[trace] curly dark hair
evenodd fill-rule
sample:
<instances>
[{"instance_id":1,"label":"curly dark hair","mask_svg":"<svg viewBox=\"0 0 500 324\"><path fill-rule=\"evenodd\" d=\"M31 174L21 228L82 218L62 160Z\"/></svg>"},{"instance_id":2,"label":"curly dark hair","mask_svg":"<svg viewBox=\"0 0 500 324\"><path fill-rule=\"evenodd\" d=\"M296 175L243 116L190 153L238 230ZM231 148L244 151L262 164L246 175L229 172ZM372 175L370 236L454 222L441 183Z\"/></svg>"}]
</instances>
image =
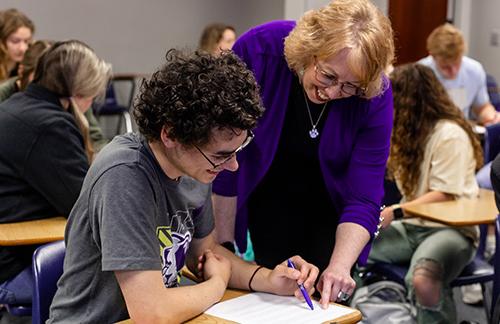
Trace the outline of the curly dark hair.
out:
<instances>
[{"instance_id":1,"label":"curly dark hair","mask_svg":"<svg viewBox=\"0 0 500 324\"><path fill-rule=\"evenodd\" d=\"M394 101L394 125L391 138L391 146L388 164L389 174L398 178L402 184L402 192L407 197L412 197L417 187L420 176L420 165L424 156L426 144L437 122L441 120L450 120L459 125L467 134L474 151L474 157L476 161L476 169L480 168L483 162L482 149L478 138L469 122L465 118L461 110L455 106L441 83L430 68L416 63L397 66L390 76L392 82Z\"/></svg>"},{"instance_id":2,"label":"curly dark hair","mask_svg":"<svg viewBox=\"0 0 500 324\"><path fill-rule=\"evenodd\" d=\"M248 130L255 127L258 119L262 116L264 109L261 103L258 86L252 73L236 55L229 52L217 57L201 52L192 53L171 49L166 54L167 63L154 73L150 79L142 81L140 94L134 108L134 115L140 132L150 141L159 140L163 126L168 128L169 136L185 145L203 145L209 143L212 129L231 129Z\"/></svg>"}]
</instances>

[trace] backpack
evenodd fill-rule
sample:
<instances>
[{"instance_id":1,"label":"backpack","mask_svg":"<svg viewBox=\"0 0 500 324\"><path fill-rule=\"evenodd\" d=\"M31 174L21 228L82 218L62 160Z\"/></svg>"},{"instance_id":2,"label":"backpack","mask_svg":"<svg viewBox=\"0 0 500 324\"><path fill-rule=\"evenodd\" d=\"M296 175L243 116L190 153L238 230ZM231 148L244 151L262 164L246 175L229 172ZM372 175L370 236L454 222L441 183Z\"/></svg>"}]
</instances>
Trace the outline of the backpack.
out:
<instances>
[{"instance_id":1,"label":"backpack","mask_svg":"<svg viewBox=\"0 0 500 324\"><path fill-rule=\"evenodd\" d=\"M400 284L393 281L386 280L382 280L357 289L352 299L350 306L359 310L362 314L363 318L360 323L365 324L411 324L416 323L416 308L410 303L406 297L406 288Z\"/></svg>"}]
</instances>

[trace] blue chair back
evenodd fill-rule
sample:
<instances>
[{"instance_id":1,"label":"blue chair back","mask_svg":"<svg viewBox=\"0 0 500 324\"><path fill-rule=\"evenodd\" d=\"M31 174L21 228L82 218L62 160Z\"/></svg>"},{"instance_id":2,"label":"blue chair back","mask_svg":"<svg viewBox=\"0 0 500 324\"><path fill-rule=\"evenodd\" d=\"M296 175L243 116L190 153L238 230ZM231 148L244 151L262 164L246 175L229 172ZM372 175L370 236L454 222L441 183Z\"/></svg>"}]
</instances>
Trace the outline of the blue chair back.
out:
<instances>
[{"instance_id":1,"label":"blue chair back","mask_svg":"<svg viewBox=\"0 0 500 324\"><path fill-rule=\"evenodd\" d=\"M57 282L63 271L63 265L65 253L65 245L63 240L39 246L33 255L33 263L32 263L34 279L34 286L32 308L32 324L38 324L45 323L49 316L49 309L57 289Z\"/></svg>"},{"instance_id":2,"label":"blue chair back","mask_svg":"<svg viewBox=\"0 0 500 324\"><path fill-rule=\"evenodd\" d=\"M485 163L487 163L495 159L495 158L500 152L500 123L490 125L486 127L486 131L484 136L484 159Z\"/></svg>"},{"instance_id":3,"label":"blue chair back","mask_svg":"<svg viewBox=\"0 0 500 324\"><path fill-rule=\"evenodd\" d=\"M486 80L488 93L490 100L491 104L494 106L497 111L500 111L500 97L499 88L495 78L492 75L488 74Z\"/></svg>"}]
</instances>

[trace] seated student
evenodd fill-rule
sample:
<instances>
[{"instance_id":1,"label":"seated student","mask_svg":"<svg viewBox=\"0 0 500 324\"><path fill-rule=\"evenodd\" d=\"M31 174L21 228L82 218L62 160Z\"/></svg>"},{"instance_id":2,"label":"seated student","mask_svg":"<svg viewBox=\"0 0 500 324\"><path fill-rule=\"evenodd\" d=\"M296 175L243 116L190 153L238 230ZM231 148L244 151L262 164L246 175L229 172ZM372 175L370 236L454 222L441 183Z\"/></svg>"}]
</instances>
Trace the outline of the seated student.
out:
<instances>
[{"instance_id":1,"label":"seated student","mask_svg":"<svg viewBox=\"0 0 500 324\"><path fill-rule=\"evenodd\" d=\"M17 66L22 59L24 54L32 40L32 36L34 32L35 28L31 20L21 12L16 9L8 9L0 12L0 81L2 81L17 74Z\"/></svg>"},{"instance_id":2,"label":"seated student","mask_svg":"<svg viewBox=\"0 0 500 324\"><path fill-rule=\"evenodd\" d=\"M224 51L230 50L234 44L236 40L236 35L234 27L225 24L219 23L215 23L209 25L205 27L200 38L199 45L199 49L208 53L215 55L219 55Z\"/></svg>"},{"instance_id":3,"label":"seated student","mask_svg":"<svg viewBox=\"0 0 500 324\"><path fill-rule=\"evenodd\" d=\"M419 64L410 64L395 68L391 75L393 90L395 115L388 166L389 171L394 177L403 196L401 203L385 208L381 213L381 217L383 230L375 241L368 262L409 263L410 267L405 279L410 298L416 301L418 323L456 323L456 317L452 294L449 284L474 257L478 234L477 227L451 227L418 218L405 218L401 208L417 204L450 200L460 197L475 197L478 193L478 186L474 177L475 171L482 163L482 151L477 137L459 109L453 103L431 69Z\"/></svg>"},{"instance_id":4,"label":"seated student","mask_svg":"<svg viewBox=\"0 0 500 324\"><path fill-rule=\"evenodd\" d=\"M0 222L14 222L58 216L68 216L80 192L92 153L89 149L88 137L83 134L88 131L83 114L89 107L94 98L104 92L111 73L110 65L99 59L89 47L78 41L57 42L42 55L38 63L33 81L24 91L15 94L0 104L0 128L2 132L0 139ZM27 292L25 299L15 297L16 276L31 263L32 252L37 246L15 247L0 247L0 303L31 303L31 291Z\"/></svg>"},{"instance_id":5,"label":"seated student","mask_svg":"<svg viewBox=\"0 0 500 324\"><path fill-rule=\"evenodd\" d=\"M490 102L486 85L486 74L481 63L465 55L466 45L462 34L457 28L450 24L446 23L434 29L427 39L427 49L430 55L417 62L430 67L435 72L437 77L446 89L454 103L463 111L465 118L474 120L483 125L489 125L500 121L500 115Z\"/></svg>"},{"instance_id":6,"label":"seated student","mask_svg":"<svg viewBox=\"0 0 500 324\"><path fill-rule=\"evenodd\" d=\"M252 130L263 112L260 101L258 87L251 73L235 55L229 53L219 56L199 53L187 54L172 50L167 53L167 63L143 83L134 111L140 134L128 134L115 137L103 150L92 165L85 180L82 192L69 217L66 234L66 252L63 274L58 283L58 289L51 306L49 323L71 322L110 323L130 318L137 323L182 322L199 314L221 299L227 286L300 297L296 282L303 283L311 294L319 270L298 256L291 257L299 270L288 269L285 262L278 265L272 270L245 262L215 242L211 196L211 183L221 170L237 171L238 167L236 156L253 138ZM198 285L178 287L179 273L184 264L204 281Z\"/></svg>"},{"instance_id":7,"label":"seated student","mask_svg":"<svg viewBox=\"0 0 500 324\"><path fill-rule=\"evenodd\" d=\"M33 80L36 65L40 56L54 43L52 41L42 40L38 40L31 44L24 55L18 66L18 74L0 83L0 102L5 100L18 91L24 91L29 83ZM98 152L108 141L103 134L97 120L94 115L92 109L88 109L84 114L89 124L89 131L93 149Z\"/></svg>"}]
</instances>

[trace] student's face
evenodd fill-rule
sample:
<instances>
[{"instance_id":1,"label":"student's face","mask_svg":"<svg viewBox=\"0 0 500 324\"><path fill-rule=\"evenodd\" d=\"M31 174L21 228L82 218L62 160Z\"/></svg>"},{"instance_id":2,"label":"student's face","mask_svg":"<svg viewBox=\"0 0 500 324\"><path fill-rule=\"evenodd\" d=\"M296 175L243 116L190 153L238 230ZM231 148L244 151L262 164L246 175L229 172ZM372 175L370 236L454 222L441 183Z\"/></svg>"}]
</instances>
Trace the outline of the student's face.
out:
<instances>
[{"instance_id":1,"label":"student's face","mask_svg":"<svg viewBox=\"0 0 500 324\"><path fill-rule=\"evenodd\" d=\"M314 58L311 64L305 70L302 79L302 84L306 94L311 101L318 104L327 102L334 99L350 97L355 93L360 83L354 76L347 66L347 58L349 53L349 49L344 49L337 55L324 60Z\"/></svg>"},{"instance_id":2,"label":"student's face","mask_svg":"<svg viewBox=\"0 0 500 324\"><path fill-rule=\"evenodd\" d=\"M217 49L218 53L225 50L230 50L234 44L236 40L236 36L235 32L229 29L226 29L223 33L222 37L221 39L217 45Z\"/></svg>"},{"instance_id":3,"label":"student's face","mask_svg":"<svg viewBox=\"0 0 500 324\"><path fill-rule=\"evenodd\" d=\"M436 66L440 74L446 79L455 79L457 76L460 69L461 64L462 60L462 56L461 56L456 59L446 59L439 57L435 56L437 57L433 57L436 64Z\"/></svg>"},{"instance_id":4,"label":"student's face","mask_svg":"<svg viewBox=\"0 0 500 324\"><path fill-rule=\"evenodd\" d=\"M207 145L189 148L186 152L189 156L191 163L184 163L185 168L184 173L203 183L211 183L219 173L224 170L235 171L239 168L235 152L241 150L242 145L248 144L251 136L248 131L225 129L219 130L217 129L212 132L212 139Z\"/></svg>"},{"instance_id":5,"label":"student's face","mask_svg":"<svg viewBox=\"0 0 500 324\"><path fill-rule=\"evenodd\" d=\"M6 46L8 54L10 60L17 63L22 60L27 49L32 40L32 33L30 29L26 27L20 27L13 33L9 35L6 41Z\"/></svg>"}]
</instances>

